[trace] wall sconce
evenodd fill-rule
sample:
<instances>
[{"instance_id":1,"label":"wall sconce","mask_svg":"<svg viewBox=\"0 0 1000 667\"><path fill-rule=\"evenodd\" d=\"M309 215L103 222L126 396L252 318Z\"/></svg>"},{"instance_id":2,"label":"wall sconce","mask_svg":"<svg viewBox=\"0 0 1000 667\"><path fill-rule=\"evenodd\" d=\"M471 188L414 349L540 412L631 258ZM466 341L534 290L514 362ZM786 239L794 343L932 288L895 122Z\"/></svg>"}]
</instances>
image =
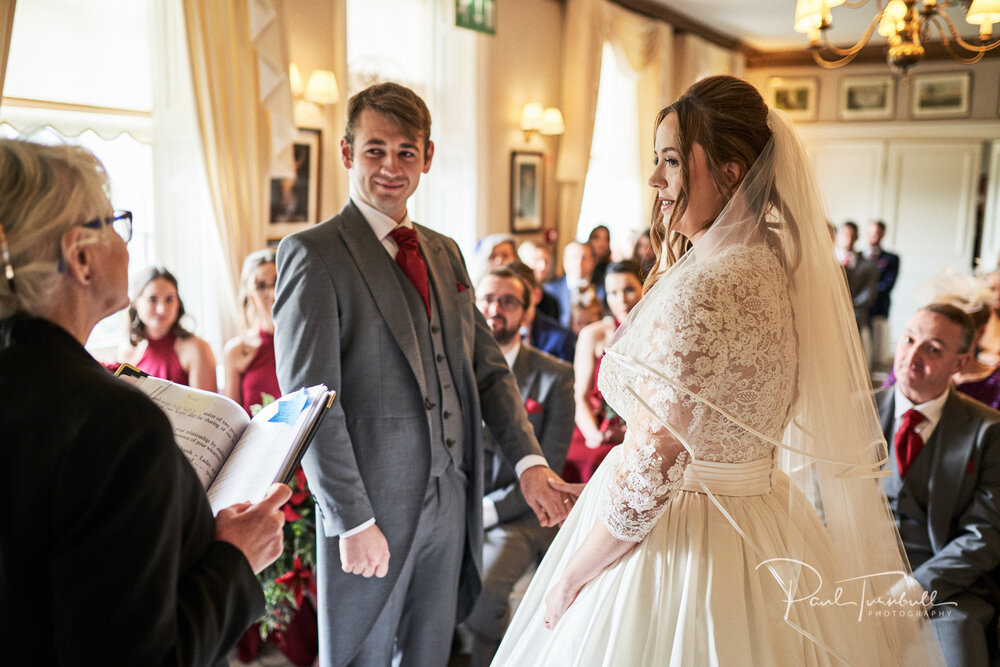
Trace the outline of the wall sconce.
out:
<instances>
[{"instance_id":1,"label":"wall sconce","mask_svg":"<svg viewBox=\"0 0 1000 667\"><path fill-rule=\"evenodd\" d=\"M289 79L292 94L296 101L296 106L303 104L309 105L309 111L319 112L321 106L336 104L339 100L339 89L336 78L333 72L319 69L311 72L307 84L303 86L303 81L298 67L294 63L289 66Z\"/></svg>"},{"instance_id":2,"label":"wall sconce","mask_svg":"<svg viewBox=\"0 0 1000 667\"><path fill-rule=\"evenodd\" d=\"M523 108L521 118L520 127L524 133L525 142L529 142L535 131L548 136L563 134L565 130L564 121L560 110L555 107L544 108L538 103L528 103Z\"/></svg>"}]
</instances>

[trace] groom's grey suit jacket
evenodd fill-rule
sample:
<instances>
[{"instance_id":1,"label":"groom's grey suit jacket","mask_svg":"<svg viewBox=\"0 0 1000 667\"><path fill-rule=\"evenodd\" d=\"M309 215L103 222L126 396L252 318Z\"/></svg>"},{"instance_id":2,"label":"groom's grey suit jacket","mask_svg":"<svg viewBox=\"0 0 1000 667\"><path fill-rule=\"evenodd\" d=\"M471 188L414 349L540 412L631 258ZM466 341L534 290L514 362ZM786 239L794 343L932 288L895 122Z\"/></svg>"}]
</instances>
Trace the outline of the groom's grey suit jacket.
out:
<instances>
[{"instance_id":1,"label":"groom's grey suit jacket","mask_svg":"<svg viewBox=\"0 0 1000 667\"><path fill-rule=\"evenodd\" d=\"M982 584L981 578L990 576L1000 565L1000 412L951 389L940 419L924 449L907 474L907 483L926 484L928 501L926 505L927 537L932 555L921 562L912 562L914 576L926 591L937 591L937 600L942 601ZM884 481L888 492L899 488L899 494L907 493L898 474L893 446L894 390L889 386L875 392L884 434L889 445L889 477ZM910 478L921 469L925 470L926 478ZM931 456L926 465L918 465L927 453Z\"/></svg>"},{"instance_id":2,"label":"groom's grey suit jacket","mask_svg":"<svg viewBox=\"0 0 1000 667\"><path fill-rule=\"evenodd\" d=\"M318 565L325 594L318 614L333 630L332 663L343 664L354 656L388 598L412 543L429 480L432 445L430 411L443 409L429 400L413 320L399 289L398 268L356 206L349 201L338 216L282 240L277 253L278 278L274 311L277 372L282 391L323 383L339 394L302 462L321 518L320 539L327 538ZM459 617L466 615L481 587L483 463L482 422L489 426L505 459L516 462L528 454L542 454L528 422L516 383L483 317L475 307L473 290L459 249L452 239L415 224L427 268L431 297L439 311L444 347L460 401L463 439L459 461L467 477L465 551L460 579ZM386 578L367 578L341 572L335 537L373 517L385 535L391 554Z\"/></svg>"}]
</instances>

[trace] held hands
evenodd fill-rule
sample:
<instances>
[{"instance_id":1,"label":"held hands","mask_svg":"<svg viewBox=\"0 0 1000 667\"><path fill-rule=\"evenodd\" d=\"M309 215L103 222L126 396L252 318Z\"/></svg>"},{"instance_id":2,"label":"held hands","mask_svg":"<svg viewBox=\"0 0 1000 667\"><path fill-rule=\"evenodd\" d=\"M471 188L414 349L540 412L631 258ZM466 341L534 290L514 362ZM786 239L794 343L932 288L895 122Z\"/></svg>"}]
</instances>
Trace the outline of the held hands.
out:
<instances>
[{"instance_id":1,"label":"held hands","mask_svg":"<svg viewBox=\"0 0 1000 667\"><path fill-rule=\"evenodd\" d=\"M536 515L541 526L548 527L559 525L566 517L574 499L569 495L560 492L550 486L550 481L557 483L562 483L562 479L546 466L542 465L531 466L522 472L520 479L520 486L525 499Z\"/></svg>"},{"instance_id":2,"label":"held hands","mask_svg":"<svg viewBox=\"0 0 1000 667\"><path fill-rule=\"evenodd\" d=\"M255 574L260 572L277 559L283 548L283 527L285 519L280 507L291 498L291 489L283 484L274 484L270 489L266 497L255 505L248 502L239 503L221 510L216 517L215 539L230 543L243 553Z\"/></svg>"},{"instance_id":3,"label":"held hands","mask_svg":"<svg viewBox=\"0 0 1000 667\"><path fill-rule=\"evenodd\" d=\"M385 577L387 573L390 555L388 545L383 533L377 525L373 525L356 534L339 540L339 545L342 568L344 572L355 574L368 578L374 575L379 578Z\"/></svg>"},{"instance_id":4,"label":"held hands","mask_svg":"<svg viewBox=\"0 0 1000 667\"><path fill-rule=\"evenodd\" d=\"M571 499L571 503L575 503L585 487L585 483L569 483L557 478L549 481L549 485L556 491L567 494Z\"/></svg>"}]
</instances>

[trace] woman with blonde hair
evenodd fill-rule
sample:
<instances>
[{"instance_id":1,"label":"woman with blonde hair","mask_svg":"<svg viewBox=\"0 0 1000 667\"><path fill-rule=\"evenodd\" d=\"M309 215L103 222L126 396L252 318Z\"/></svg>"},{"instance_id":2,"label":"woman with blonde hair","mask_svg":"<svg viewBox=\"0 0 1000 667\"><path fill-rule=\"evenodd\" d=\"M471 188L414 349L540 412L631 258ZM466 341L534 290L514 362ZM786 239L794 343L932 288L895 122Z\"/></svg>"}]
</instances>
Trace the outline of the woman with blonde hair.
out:
<instances>
[{"instance_id":1,"label":"woman with blonde hair","mask_svg":"<svg viewBox=\"0 0 1000 667\"><path fill-rule=\"evenodd\" d=\"M265 606L256 576L281 553L283 516L278 507L291 496L282 484L256 505L245 503L221 510L215 518L195 472L175 443L168 418L146 395L105 371L83 347L95 324L128 305L127 284L131 212L111 210L106 172L96 157L82 148L0 139L0 404L0 430L4 464L0 470L0 501L5 509L0 526L0 624L5 664L216 665Z\"/></svg>"},{"instance_id":2,"label":"woman with blonde hair","mask_svg":"<svg viewBox=\"0 0 1000 667\"><path fill-rule=\"evenodd\" d=\"M239 299L247 327L243 334L228 341L224 351L225 384L224 393L241 405L250 413L280 396L280 390L276 374L274 347L274 324L272 316L274 301L274 290L277 277L274 249L268 248L251 253L244 261L241 274Z\"/></svg>"},{"instance_id":3,"label":"woman with blonde hair","mask_svg":"<svg viewBox=\"0 0 1000 667\"><path fill-rule=\"evenodd\" d=\"M651 185L657 193L652 239L660 261L647 280L645 294L605 349L598 384L604 396L629 427L622 445L613 449L582 492L529 586L496 656L495 665L887 665L940 663L940 654L922 610L900 615L898 601L916 593L878 474L888 459L845 282L831 252L820 196L803 149L786 114L768 108L754 87L735 77L717 76L700 80L655 118Z\"/></svg>"}]
</instances>

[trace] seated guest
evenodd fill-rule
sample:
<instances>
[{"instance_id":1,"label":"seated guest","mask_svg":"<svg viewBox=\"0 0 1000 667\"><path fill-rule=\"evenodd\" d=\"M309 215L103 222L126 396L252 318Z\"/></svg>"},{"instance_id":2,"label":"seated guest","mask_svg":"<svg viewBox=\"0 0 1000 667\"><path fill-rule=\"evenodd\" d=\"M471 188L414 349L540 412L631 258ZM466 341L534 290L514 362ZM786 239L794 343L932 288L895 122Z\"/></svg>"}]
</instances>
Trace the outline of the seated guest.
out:
<instances>
[{"instance_id":1,"label":"seated guest","mask_svg":"<svg viewBox=\"0 0 1000 667\"><path fill-rule=\"evenodd\" d=\"M118 360L132 365L152 376L200 389L217 391L215 358L208 343L182 327L180 321L185 313L178 291L177 279L165 267L153 266L141 271L134 283L132 300L129 306L129 340L119 347Z\"/></svg>"},{"instance_id":2,"label":"seated guest","mask_svg":"<svg viewBox=\"0 0 1000 667\"><path fill-rule=\"evenodd\" d=\"M564 275L543 284L544 290L556 300L559 308L558 318L562 326L571 328L573 298L591 289L596 290L596 295L599 303L603 304L604 298L604 286L592 286L591 281L595 264L594 254L589 245L573 241L565 247L563 254Z\"/></svg>"},{"instance_id":3,"label":"seated guest","mask_svg":"<svg viewBox=\"0 0 1000 667\"><path fill-rule=\"evenodd\" d=\"M924 288L933 303L947 303L960 309L968 315L973 323L975 333L971 350L976 350L992 311L993 294L982 279L972 276L945 275L933 280ZM965 365L950 378L958 391L996 409L1000 409L1000 368L980 362L974 355L969 355ZM890 371L882 386L891 386L896 382L894 370Z\"/></svg>"},{"instance_id":4,"label":"seated guest","mask_svg":"<svg viewBox=\"0 0 1000 667\"><path fill-rule=\"evenodd\" d=\"M611 315L584 328L579 334L574 365L575 428L563 475L564 480L571 483L588 481L610 450L624 440L625 426L621 419L610 412L598 387L597 380L605 346L626 316L639 301L642 295L642 283L639 277L640 268L633 261L612 262L608 267L605 283Z\"/></svg>"},{"instance_id":5,"label":"seated guest","mask_svg":"<svg viewBox=\"0 0 1000 667\"><path fill-rule=\"evenodd\" d=\"M610 232L607 226L602 224L593 228L589 234L587 243L592 249L595 259L595 267L591 277L591 283L596 286L604 284L604 278L608 264L610 263L612 256L610 236Z\"/></svg>"},{"instance_id":6,"label":"seated guest","mask_svg":"<svg viewBox=\"0 0 1000 667\"><path fill-rule=\"evenodd\" d=\"M477 243L471 268L473 276L482 276L489 267L505 265L518 259L515 240L510 234L492 234L484 237Z\"/></svg>"},{"instance_id":7,"label":"seated guest","mask_svg":"<svg viewBox=\"0 0 1000 667\"><path fill-rule=\"evenodd\" d=\"M631 260L640 266L640 276L644 282L646 277L656 263L656 257L653 248L649 229L647 228L640 233L635 242Z\"/></svg>"},{"instance_id":8,"label":"seated guest","mask_svg":"<svg viewBox=\"0 0 1000 667\"><path fill-rule=\"evenodd\" d=\"M993 293L994 297L989 318L983 334L980 338L978 356L981 361L992 366L1000 365L1000 270L995 270L986 276L986 283Z\"/></svg>"},{"instance_id":9,"label":"seated guest","mask_svg":"<svg viewBox=\"0 0 1000 667\"><path fill-rule=\"evenodd\" d=\"M521 328L521 338L529 343L535 348L571 363L575 352L576 336L572 331L561 326L557 320L536 310L544 290L535 281L534 273L528 266L520 262L513 262L508 265L530 289L531 299L525 317L525 322Z\"/></svg>"},{"instance_id":10,"label":"seated guest","mask_svg":"<svg viewBox=\"0 0 1000 667\"><path fill-rule=\"evenodd\" d=\"M486 431L485 485L483 503L483 523L485 530L483 550L483 589L464 625L472 637L472 667L485 667L489 665L504 633L508 620L508 599L515 584L533 564L539 562L557 531L557 527L541 527L520 491L514 468L492 450L492 439ZM534 432L550 465L557 470L562 466L572 433L573 389L573 370L569 364L539 351L521 341L518 332L530 300L530 289L509 266L490 268L476 287L477 303L515 376Z\"/></svg>"},{"instance_id":11,"label":"seated guest","mask_svg":"<svg viewBox=\"0 0 1000 667\"><path fill-rule=\"evenodd\" d=\"M949 666L990 664L987 637L996 626L996 600L991 598L989 576L1000 564L1000 413L949 388L951 377L968 363L975 333L972 321L962 310L947 304L933 304L914 313L897 344L894 363L897 385L876 391L876 398L889 450L888 473L883 483L917 584L906 587L907 600L920 600L923 592L933 597L934 606L927 610Z\"/></svg>"},{"instance_id":12,"label":"seated guest","mask_svg":"<svg viewBox=\"0 0 1000 667\"><path fill-rule=\"evenodd\" d=\"M604 312L603 305L597 296L596 290L591 285L586 289L572 296L570 306L571 310L570 329L574 336L578 335L582 329L591 324L600 320Z\"/></svg>"},{"instance_id":13,"label":"seated guest","mask_svg":"<svg viewBox=\"0 0 1000 667\"><path fill-rule=\"evenodd\" d=\"M145 394L106 372L83 347L96 322L128 305L127 275L131 212L113 211L105 193L110 187L101 163L85 149L66 145L48 146L17 140L0 140L0 403L0 424L5 462L0 480L4 517L0 524L0 628L5 664L219 665L243 631L264 610L264 598L255 577L281 553L283 516L278 508L291 496L287 486L275 486L262 502L225 507L215 519L196 473L175 443L168 419Z\"/></svg>"},{"instance_id":14,"label":"seated guest","mask_svg":"<svg viewBox=\"0 0 1000 667\"><path fill-rule=\"evenodd\" d=\"M276 375L273 336L274 332L272 309L274 302L274 289L277 275L274 250L269 248L252 253L245 260L241 271L240 302L248 328L243 335L232 339L226 344L224 353L225 381L225 394L242 405L247 412L252 414L270 401L281 396Z\"/></svg>"},{"instance_id":15,"label":"seated guest","mask_svg":"<svg viewBox=\"0 0 1000 667\"><path fill-rule=\"evenodd\" d=\"M523 263L532 269L536 285L542 286L552 278L554 263L553 251L551 245L543 242L537 242L528 240L521 243L518 249L518 256ZM552 295L542 290L540 299L536 305L536 310L550 318L558 320L559 316L559 304Z\"/></svg>"}]
</instances>

